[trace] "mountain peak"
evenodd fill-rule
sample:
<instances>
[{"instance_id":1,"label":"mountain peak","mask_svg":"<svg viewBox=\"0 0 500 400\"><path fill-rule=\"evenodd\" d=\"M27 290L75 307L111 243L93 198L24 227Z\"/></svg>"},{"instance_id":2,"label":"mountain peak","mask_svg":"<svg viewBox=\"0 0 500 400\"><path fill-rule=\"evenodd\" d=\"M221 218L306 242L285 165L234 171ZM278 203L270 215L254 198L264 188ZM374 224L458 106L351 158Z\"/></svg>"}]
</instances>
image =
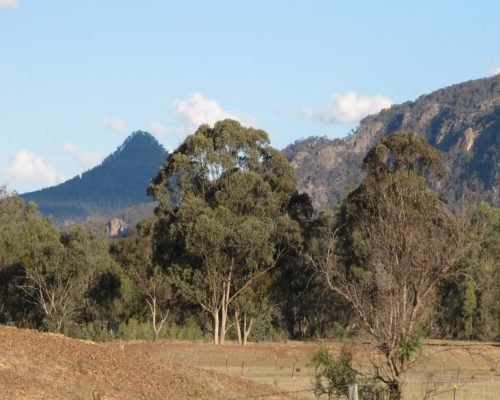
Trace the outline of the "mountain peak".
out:
<instances>
[{"instance_id":1,"label":"mountain peak","mask_svg":"<svg viewBox=\"0 0 500 400\"><path fill-rule=\"evenodd\" d=\"M148 132L139 130L131 133L115 151L103 160L102 164L108 163L119 158L127 158L132 157L141 159L143 155L152 151L156 153L166 152L165 148L161 145L153 135Z\"/></svg>"},{"instance_id":2,"label":"mountain peak","mask_svg":"<svg viewBox=\"0 0 500 400\"><path fill-rule=\"evenodd\" d=\"M147 187L151 179L155 176L168 154L165 149L149 132L137 131L128 136L125 140L112 154L105 158L101 164L67 181L56 186L25 194L21 196L25 201L33 201L37 203L41 212L46 215L52 216L56 222L61 223L68 219L75 221L82 221L90 217L106 217L123 208L152 201L146 194Z\"/></svg>"},{"instance_id":3,"label":"mountain peak","mask_svg":"<svg viewBox=\"0 0 500 400\"><path fill-rule=\"evenodd\" d=\"M159 148L164 148L150 132L138 130L131 133L125 140L122 145L119 146L118 149L123 149L127 147L141 145L150 145L155 146Z\"/></svg>"}]
</instances>

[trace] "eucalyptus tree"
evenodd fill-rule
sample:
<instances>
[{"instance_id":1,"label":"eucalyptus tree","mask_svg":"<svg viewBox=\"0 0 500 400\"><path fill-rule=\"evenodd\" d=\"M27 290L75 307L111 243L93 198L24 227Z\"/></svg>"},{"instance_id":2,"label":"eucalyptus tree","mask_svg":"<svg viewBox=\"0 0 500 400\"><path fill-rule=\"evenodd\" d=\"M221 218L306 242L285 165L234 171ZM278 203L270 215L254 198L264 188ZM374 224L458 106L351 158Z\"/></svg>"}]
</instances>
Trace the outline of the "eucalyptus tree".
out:
<instances>
[{"instance_id":1,"label":"eucalyptus tree","mask_svg":"<svg viewBox=\"0 0 500 400\"><path fill-rule=\"evenodd\" d=\"M16 193L8 193L4 186L0 191L0 262L6 274L2 283L2 291L8 295L4 297L4 302L11 302L14 296L17 303L30 304L39 311L47 328L60 331L64 320L69 311L69 307L66 303L70 297L69 291L61 281L62 275L59 271L62 260L63 246L59 240L59 234L49 221L40 218L35 203L26 204ZM12 310L4 310L5 314L12 314ZM47 275L51 275L50 280L46 279ZM14 273L8 274L11 269ZM59 290L54 290L57 285Z\"/></svg>"},{"instance_id":2,"label":"eucalyptus tree","mask_svg":"<svg viewBox=\"0 0 500 400\"><path fill-rule=\"evenodd\" d=\"M25 245L25 239L22 233L26 221L29 215L36 214L36 208L32 205L26 206L21 198L15 193L9 192L6 186L0 186L0 323L9 323L24 324L28 326L34 326L29 323L38 317L35 307L28 307L23 298L24 294L17 284L18 277L23 275L23 267L20 261L20 258L24 251Z\"/></svg>"},{"instance_id":3,"label":"eucalyptus tree","mask_svg":"<svg viewBox=\"0 0 500 400\"><path fill-rule=\"evenodd\" d=\"M470 221L470 228L468 232L468 238L470 245L460 263L462 273L458 276L451 277L442 283L438 294L439 304L439 310L435 328L436 332L439 336L459 338L471 338L485 340L493 340L500 336L500 209L491 207L485 203L481 203L468 209Z\"/></svg>"},{"instance_id":4,"label":"eucalyptus tree","mask_svg":"<svg viewBox=\"0 0 500 400\"><path fill-rule=\"evenodd\" d=\"M431 311L430 305L438 283L452 274L465 248L463 229L438 196L428 188L429 181L444 177L445 173L440 152L428 145L422 137L408 132L398 132L383 139L371 149L363 161L362 168L366 175L361 185L348 196L342 205L335 228L325 232L324 241L317 246L315 264L329 286L348 302L381 353L382 358L373 360L376 377L387 383L393 399L400 398L404 374L418 354L422 329L426 327Z\"/></svg>"},{"instance_id":5,"label":"eucalyptus tree","mask_svg":"<svg viewBox=\"0 0 500 400\"><path fill-rule=\"evenodd\" d=\"M111 261L106 243L103 239L104 234L95 236L80 225L72 225L68 231L60 233L48 219L43 219L37 216L27 222L23 231L27 244L24 253L21 258L24 268L25 277L21 285L26 294L26 300L34 302L44 314L45 327L51 331L62 332L67 328L68 324L79 320L79 316L89 304L89 293L101 273L109 268Z\"/></svg>"},{"instance_id":6,"label":"eucalyptus tree","mask_svg":"<svg viewBox=\"0 0 500 400\"><path fill-rule=\"evenodd\" d=\"M250 285L246 289L241 295L237 297L233 303L234 322L237 334L238 344L246 346L251 332L258 317L270 309L268 295L270 290L271 278L270 276L264 276L261 278L256 280Z\"/></svg>"},{"instance_id":7,"label":"eucalyptus tree","mask_svg":"<svg viewBox=\"0 0 500 400\"><path fill-rule=\"evenodd\" d=\"M300 246L301 240L299 226L286 212L286 207L296 188L294 172L283 154L270 146L267 134L261 130L242 127L237 121L225 120L216 123L213 128L207 125L200 126L194 134L187 137L177 150L167 159L150 185L149 192L159 203L156 212L157 220L154 238L155 258L169 273L176 286L190 299L211 315L213 326L214 343L224 343L230 308L258 280L264 278L290 248Z\"/></svg>"},{"instance_id":8,"label":"eucalyptus tree","mask_svg":"<svg viewBox=\"0 0 500 400\"><path fill-rule=\"evenodd\" d=\"M153 261L152 244L151 220L144 220L138 226L137 231L133 231L127 236L118 240L113 242L110 248L110 252L115 259L123 268L128 277L135 283L139 289L142 298L148 309L151 322L151 326L155 341L158 339L160 332L170 313L171 306L175 297L170 282L166 273Z\"/></svg>"},{"instance_id":9,"label":"eucalyptus tree","mask_svg":"<svg viewBox=\"0 0 500 400\"><path fill-rule=\"evenodd\" d=\"M82 321L82 316L92 303L89 294L97 278L111 267L112 262L108 252L108 243L100 231L86 229L79 225L74 225L63 232L58 231L49 219L41 217L34 202L26 204L16 193L8 193L5 188L0 188L0 320L23 326L40 327L56 332L68 331L69 326Z\"/></svg>"}]
</instances>

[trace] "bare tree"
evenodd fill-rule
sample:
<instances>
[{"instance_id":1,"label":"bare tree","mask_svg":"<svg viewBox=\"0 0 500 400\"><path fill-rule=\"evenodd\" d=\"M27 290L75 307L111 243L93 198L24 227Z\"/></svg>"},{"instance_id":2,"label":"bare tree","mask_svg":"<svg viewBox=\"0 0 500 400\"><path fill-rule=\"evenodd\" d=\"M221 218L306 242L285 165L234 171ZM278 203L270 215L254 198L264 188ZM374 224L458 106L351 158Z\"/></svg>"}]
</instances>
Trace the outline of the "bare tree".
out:
<instances>
[{"instance_id":1,"label":"bare tree","mask_svg":"<svg viewBox=\"0 0 500 400\"><path fill-rule=\"evenodd\" d=\"M384 358L373 360L374 373L377 378L388 384L392 399L400 398L404 373L416 359L420 345L421 333L431 313L430 307L437 284L455 272L455 267L465 248L465 228L446 208L444 204L428 187L422 172L430 172L426 160L427 155L436 163L437 156L434 149L428 148L414 135L405 133L386 138L382 148L376 147L365 159L364 168L368 175L358 189L350 194L343 206L336 227L323 230L323 240L317 242L312 262L329 287L347 300ZM399 157L399 151L407 158ZM418 146L413 146L416 139Z\"/></svg>"},{"instance_id":2,"label":"bare tree","mask_svg":"<svg viewBox=\"0 0 500 400\"><path fill-rule=\"evenodd\" d=\"M172 293L171 288L167 280L167 276L155 265L147 266L142 265L138 268L133 266L129 271L132 278L140 289L148 306L150 312L152 328L154 335L154 341L157 340L162 328L168 317L170 308L170 304L172 297Z\"/></svg>"},{"instance_id":3,"label":"bare tree","mask_svg":"<svg viewBox=\"0 0 500 400\"><path fill-rule=\"evenodd\" d=\"M89 286L87 281L80 276L74 271L63 270L65 268L58 263L61 268L54 268L52 272L48 272L46 262L41 260L28 258L26 259L25 268L26 279L21 287L27 294L29 299L33 299L34 304L40 307L45 315L47 326L50 331L62 332L64 323L71 319L77 311L83 308L84 304L84 295ZM54 260L51 260L52 266L55 267Z\"/></svg>"}]
</instances>

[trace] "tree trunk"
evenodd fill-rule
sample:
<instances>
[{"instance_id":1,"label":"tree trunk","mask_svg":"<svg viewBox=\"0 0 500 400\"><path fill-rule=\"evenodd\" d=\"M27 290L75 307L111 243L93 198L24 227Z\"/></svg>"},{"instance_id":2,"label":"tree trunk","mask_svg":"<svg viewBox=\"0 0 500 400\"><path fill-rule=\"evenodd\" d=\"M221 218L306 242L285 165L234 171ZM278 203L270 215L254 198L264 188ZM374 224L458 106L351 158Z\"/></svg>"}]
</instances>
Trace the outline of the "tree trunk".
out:
<instances>
[{"instance_id":1,"label":"tree trunk","mask_svg":"<svg viewBox=\"0 0 500 400\"><path fill-rule=\"evenodd\" d=\"M234 267L234 261L232 261L231 271L230 272L226 282L224 282L223 289L221 305L221 320L220 339L219 344L225 344L225 337L227 328L227 321L229 305L230 298L230 294L232 279L232 271Z\"/></svg>"},{"instance_id":2,"label":"tree trunk","mask_svg":"<svg viewBox=\"0 0 500 400\"><path fill-rule=\"evenodd\" d=\"M235 323L237 331L238 342L239 346L243 344L242 339L242 335L240 323L240 317L239 310L237 307L235 310Z\"/></svg>"},{"instance_id":3,"label":"tree trunk","mask_svg":"<svg viewBox=\"0 0 500 400\"><path fill-rule=\"evenodd\" d=\"M402 399L401 386L399 382L395 381L388 383L389 395L389 400L400 400Z\"/></svg>"},{"instance_id":4,"label":"tree trunk","mask_svg":"<svg viewBox=\"0 0 500 400\"><path fill-rule=\"evenodd\" d=\"M244 317L244 331L243 346L246 346L248 339L250 333L254 322L254 318L252 317L251 317L247 327L247 315L245 312Z\"/></svg>"},{"instance_id":5,"label":"tree trunk","mask_svg":"<svg viewBox=\"0 0 500 400\"><path fill-rule=\"evenodd\" d=\"M156 298L153 297L152 302L151 310L152 314L152 323L154 336L154 340L156 343L158 336L158 331L156 323L157 306L156 305Z\"/></svg>"},{"instance_id":6,"label":"tree trunk","mask_svg":"<svg viewBox=\"0 0 500 400\"><path fill-rule=\"evenodd\" d=\"M215 345L219 344L219 311L217 308L215 311L214 309L212 313L213 321L213 333L214 343Z\"/></svg>"},{"instance_id":7,"label":"tree trunk","mask_svg":"<svg viewBox=\"0 0 500 400\"><path fill-rule=\"evenodd\" d=\"M220 334L220 338L219 343L223 345L225 343L225 339L227 322L228 306L227 304L224 300L221 307L221 321Z\"/></svg>"},{"instance_id":8,"label":"tree trunk","mask_svg":"<svg viewBox=\"0 0 500 400\"><path fill-rule=\"evenodd\" d=\"M64 317L62 316L58 318L56 317L57 320L55 324L56 327L55 328L56 333L62 333L63 329L63 327Z\"/></svg>"},{"instance_id":9,"label":"tree trunk","mask_svg":"<svg viewBox=\"0 0 500 400\"><path fill-rule=\"evenodd\" d=\"M157 299L155 296L148 296L146 301L150 309L151 316L152 322L152 328L154 336L154 341L157 341L160 332L164 323L168 317L169 313L169 309L163 314L162 310L158 308Z\"/></svg>"}]
</instances>

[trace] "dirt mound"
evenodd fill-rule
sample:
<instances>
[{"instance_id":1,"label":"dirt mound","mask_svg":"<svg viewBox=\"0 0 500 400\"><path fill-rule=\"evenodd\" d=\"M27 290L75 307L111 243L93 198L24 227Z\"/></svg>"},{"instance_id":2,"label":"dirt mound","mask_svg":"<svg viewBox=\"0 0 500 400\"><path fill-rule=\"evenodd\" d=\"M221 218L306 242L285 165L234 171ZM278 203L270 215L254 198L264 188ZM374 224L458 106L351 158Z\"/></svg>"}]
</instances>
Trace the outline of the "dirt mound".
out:
<instances>
[{"instance_id":1,"label":"dirt mound","mask_svg":"<svg viewBox=\"0 0 500 400\"><path fill-rule=\"evenodd\" d=\"M127 346L115 343L97 343L73 339L60 335L0 326L0 399L161 399L224 399L243 398L258 393L273 392L272 388L211 371L181 365L174 362L160 361L151 354L152 347L147 345L144 352L138 351L128 351ZM279 395L265 397L271 399L281 399Z\"/></svg>"}]
</instances>

